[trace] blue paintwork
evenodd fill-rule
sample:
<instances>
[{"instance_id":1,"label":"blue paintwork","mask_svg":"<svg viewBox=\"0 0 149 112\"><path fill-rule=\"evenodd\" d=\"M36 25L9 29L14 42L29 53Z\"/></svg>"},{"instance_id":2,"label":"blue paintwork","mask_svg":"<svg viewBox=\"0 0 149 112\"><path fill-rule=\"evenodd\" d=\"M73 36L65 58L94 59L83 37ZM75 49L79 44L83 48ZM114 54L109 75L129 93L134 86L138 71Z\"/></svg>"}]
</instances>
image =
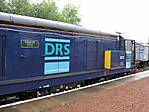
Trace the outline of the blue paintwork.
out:
<instances>
[{"instance_id":1,"label":"blue paintwork","mask_svg":"<svg viewBox=\"0 0 149 112\"><path fill-rule=\"evenodd\" d=\"M8 80L12 80L19 79L35 77L49 75L61 75L61 73L66 73L81 72L89 70L98 70L103 69L104 61L104 51L107 50L119 50L119 40L107 38L104 38L104 40L100 40L98 39L103 39L102 37L90 36L76 34L72 34L55 31L45 31L34 29L29 29L25 28L0 26L0 28L8 28L20 30L37 32L37 31L57 33L58 34L62 34L68 36L70 35L75 37L66 38L62 36L55 35L37 34L33 34L9 31L8 32L4 32L0 31L0 34L6 35L7 37L6 52L6 63L5 76L0 76L0 81ZM48 80L44 80L27 83L23 83L11 85L0 86L0 95L18 92L34 89L36 89L40 87L42 87L48 84L52 86L74 82L93 78L101 77L105 75L105 72L109 74L110 75L123 72L129 71L132 69L125 69L121 69L108 71L103 71L95 73L89 74L80 75L76 76L72 76L63 78L57 78ZM56 55L46 55L45 52L45 44L47 43L60 43L64 46L66 44L70 44L69 49L70 47L70 54ZM21 40L38 40L39 42L39 48L21 48L20 43ZM93 38L79 38L74 36L91 37ZM1 53L1 49L0 47L0 51ZM0 67L1 69L1 64Z\"/></svg>"},{"instance_id":2,"label":"blue paintwork","mask_svg":"<svg viewBox=\"0 0 149 112\"><path fill-rule=\"evenodd\" d=\"M89 74L74 76L70 77L58 78L47 80L37 81L25 83L17 84L10 85L0 86L0 95L5 94L11 93L24 91L27 90L31 90L36 89L40 87L43 87L47 85L52 86L63 84L71 83L72 82L76 82L81 80L85 80L93 78L101 77L106 74L105 73L104 71L102 71L100 72ZM118 69L120 70L115 70L105 72L107 73L110 75L123 72L131 71L131 69Z\"/></svg>"},{"instance_id":3,"label":"blue paintwork","mask_svg":"<svg viewBox=\"0 0 149 112\"><path fill-rule=\"evenodd\" d=\"M111 55L111 69L120 69L125 68L125 51L116 50L112 50L111 53L112 57Z\"/></svg>"}]
</instances>

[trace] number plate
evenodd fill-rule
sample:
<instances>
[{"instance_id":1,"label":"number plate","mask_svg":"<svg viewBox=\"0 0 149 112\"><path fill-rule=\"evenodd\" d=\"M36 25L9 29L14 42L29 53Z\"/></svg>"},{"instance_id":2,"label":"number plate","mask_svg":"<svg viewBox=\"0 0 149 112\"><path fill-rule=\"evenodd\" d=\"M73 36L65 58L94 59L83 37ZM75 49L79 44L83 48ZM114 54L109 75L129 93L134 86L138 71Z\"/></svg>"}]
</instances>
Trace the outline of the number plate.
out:
<instances>
[{"instance_id":1,"label":"number plate","mask_svg":"<svg viewBox=\"0 0 149 112\"><path fill-rule=\"evenodd\" d=\"M21 48L39 48L39 41L37 40L21 40Z\"/></svg>"}]
</instances>

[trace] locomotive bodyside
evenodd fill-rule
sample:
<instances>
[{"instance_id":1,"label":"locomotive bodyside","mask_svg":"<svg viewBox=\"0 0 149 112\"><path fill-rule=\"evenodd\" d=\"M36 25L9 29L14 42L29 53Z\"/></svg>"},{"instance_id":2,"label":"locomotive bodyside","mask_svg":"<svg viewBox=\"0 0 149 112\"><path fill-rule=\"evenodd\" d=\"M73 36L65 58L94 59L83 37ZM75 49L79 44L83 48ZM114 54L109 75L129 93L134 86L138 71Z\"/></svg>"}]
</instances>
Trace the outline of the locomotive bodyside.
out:
<instances>
[{"instance_id":1,"label":"locomotive bodyside","mask_svg":"<svg viewBox=\"0 0 149 112\"><path fill-rule=\"evenodd\" d=\"M21 16L1 13L0 20L1 20L0 27L0 44L1 42L0 51L0 89L0 95L13 94L11 93L24 92L30 90L36 90L42 88L51 87L66 84L78 82L84 80L92 79L116 74L123 73L131 72L132 68L132 54L131 49L126 52L126 50L121 48L121 44L127 43L127 40L119 40L117 35L114 35L106 33L98 32L86 29L79 26L71 25L58 22L49 21L40 19ZM112 52L105 61L105 51L110 50ZM108 69L103 66L110 61ZM124 48L128 45L123 45Z\"/></svg>"}]
</instances>

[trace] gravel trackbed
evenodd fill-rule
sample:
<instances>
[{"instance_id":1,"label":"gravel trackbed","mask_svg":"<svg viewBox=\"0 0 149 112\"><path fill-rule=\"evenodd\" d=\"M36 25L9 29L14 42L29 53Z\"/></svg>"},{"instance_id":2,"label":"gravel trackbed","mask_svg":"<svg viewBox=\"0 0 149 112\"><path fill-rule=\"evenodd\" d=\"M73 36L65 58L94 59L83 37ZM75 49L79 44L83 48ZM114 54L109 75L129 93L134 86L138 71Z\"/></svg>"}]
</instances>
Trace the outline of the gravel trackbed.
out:
<instances>
[{"instance_id":1,"label":"gravel trackbed","mask_svg":"<svg viewBox=\"0 0 149 112\"><path fill-rule=\"evenodd\" d=\"M147 77L145 78L140 80L134 81L125 85L120 86L112 89L106 90L96 94L97 95L86 97L88 98L83 98L79 100L59 106L55 108L49 110L43 111L46 112L149 112L149 77Z\"/></svg>"}]
</instances>

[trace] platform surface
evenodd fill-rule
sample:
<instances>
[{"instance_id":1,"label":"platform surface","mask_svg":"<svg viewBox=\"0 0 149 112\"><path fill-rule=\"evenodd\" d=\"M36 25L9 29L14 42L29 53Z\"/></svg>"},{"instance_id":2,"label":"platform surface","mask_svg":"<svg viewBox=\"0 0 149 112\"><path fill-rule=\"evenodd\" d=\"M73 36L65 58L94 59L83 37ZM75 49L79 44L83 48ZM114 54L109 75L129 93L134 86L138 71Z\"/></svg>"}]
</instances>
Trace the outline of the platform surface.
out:
<instances>
[{"instance_id":1,"label":"platform surface","mask_svg":"<svg viewBox=\"0 0 149 112\"><path fill-rule=\"evenodd\" d=\"M48 110L42 112L149 112L149 77L148 77L141 79L115 88L103 91L104 92L99 92L92 96L86 97L88 98L83 98L79 100L69 103L66 104L53 109Z\"/></svg>"}]
</instances>

